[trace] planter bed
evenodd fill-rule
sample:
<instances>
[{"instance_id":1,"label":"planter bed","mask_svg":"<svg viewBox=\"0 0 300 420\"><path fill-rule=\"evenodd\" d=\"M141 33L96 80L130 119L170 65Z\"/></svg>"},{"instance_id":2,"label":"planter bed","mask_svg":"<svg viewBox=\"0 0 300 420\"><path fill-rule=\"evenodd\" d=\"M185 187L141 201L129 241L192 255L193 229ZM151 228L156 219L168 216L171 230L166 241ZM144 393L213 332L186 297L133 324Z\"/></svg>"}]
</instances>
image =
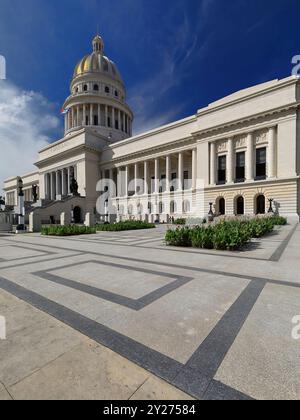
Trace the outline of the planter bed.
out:
<instances>
[{"instance_id":1,"label":"planter bed","mask_svg":"<svg viewBox=\"0 0 300 420\"><path fill-rule=\"evenodd\" d=\"M194 227L184 227L175 229L169 229L166 234L165 239L167 245L181 247L190 247L206 249L225 250L236 250L240 249L249 243L254 238L260 238L273 231L275 226L284 225L287 223L286 219L279 217L265 217L246 220L239 220L221 221L215 224L201 225Z\"/></svg>"}]
</instances>

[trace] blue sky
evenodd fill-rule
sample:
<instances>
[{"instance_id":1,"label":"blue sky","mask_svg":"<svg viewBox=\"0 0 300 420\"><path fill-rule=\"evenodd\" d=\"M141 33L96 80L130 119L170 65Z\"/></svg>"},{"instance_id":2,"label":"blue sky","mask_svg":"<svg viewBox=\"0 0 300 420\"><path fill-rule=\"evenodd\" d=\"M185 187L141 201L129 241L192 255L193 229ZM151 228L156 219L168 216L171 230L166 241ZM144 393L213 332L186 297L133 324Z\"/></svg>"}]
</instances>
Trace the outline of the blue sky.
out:
<instances>
[{"instance_id":1,"label":"blue sky","mask_svg":"<svg viewBox=\"0 0 300 420\"><path fill-rule=\"evenodd\" d=\"M272 79L291 75L291 58L300 53L300 37L299 26L300 4L299 0L82 0L1 0L0 19L0 53L7 59L7 81L1 81L0 89L13 88L18 96L27 95L25 103L32 105L29 112L37 125L39 116L51 123L41 125L40 134L40 142L57 140L62 134L62 120L58 114L64 99L69 95L69 84L75 64L91 49L91 40L98 28L104 39L106 55L116 62L127 86L128 98L136 116L135 131L139 132L195 113L197 109L234 91ZM6 95L0 93L0 104L9 99L11 92ZM1 138L1 121L0 117L0 142ZM19 123L15 120L16 130Z\"/></svg>"}]
</instances>

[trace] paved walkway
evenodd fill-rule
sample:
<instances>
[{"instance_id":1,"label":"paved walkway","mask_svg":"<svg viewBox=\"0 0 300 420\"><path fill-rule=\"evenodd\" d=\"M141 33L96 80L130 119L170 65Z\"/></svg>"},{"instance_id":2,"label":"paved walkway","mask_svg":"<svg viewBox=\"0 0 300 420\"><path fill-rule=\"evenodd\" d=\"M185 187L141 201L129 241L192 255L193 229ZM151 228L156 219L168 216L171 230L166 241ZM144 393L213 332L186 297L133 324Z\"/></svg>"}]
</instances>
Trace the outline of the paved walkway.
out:
<instances>
[{"instance_id":1,"label":"paved walkway","mask_svg":"<svg viewBox=\"0 0 300 420\"><path fill-rule=\"evenodd\" d=\"M46 238L36 234L20 236L0 236L0 316L6 316L8 340L0 341L0 398L31 399L94 399L300 399L299 351L300 341L292 339L293 317L300 314L300 263L299 259L300 229L298 225L284 227L261 241L256 241L245 251L235 253L167 248L162 241L164 228L148 231L116 233L106 233L74 238Z\"/></svg>"}]
</instances>

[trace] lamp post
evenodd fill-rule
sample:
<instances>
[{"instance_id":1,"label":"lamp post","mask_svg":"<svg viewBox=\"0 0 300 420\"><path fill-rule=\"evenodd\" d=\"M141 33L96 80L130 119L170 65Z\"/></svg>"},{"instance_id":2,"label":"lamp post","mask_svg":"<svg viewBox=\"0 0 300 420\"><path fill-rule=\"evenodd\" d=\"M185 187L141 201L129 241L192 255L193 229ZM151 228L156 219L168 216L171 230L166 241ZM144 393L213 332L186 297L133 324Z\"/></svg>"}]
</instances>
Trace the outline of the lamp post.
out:
<instances>
[{"instance_id":1,"label":"lamp post","mask_svg":"<svg viewBox=\"0 0 300 420\"><path fill-rule=\"evenodd\" d=\"M212 222L214 219L213 207L213 203L211 202L209 203L210 209L208 215L208 222Z\"/></svg>"},{"instance_id":2,"label":"lamp post","mask_svg":"<svg viewBox=\"0 0 300 420\"><path fill-rule=\"evenodd\" d=\"M273 205L274 200L275 199L271 198L267 201L269 201L269 208L268 213L270 214L274 214Z\"/></svg>"},{"instance_id":3,"label":"lamp post","mask_svg":"<svg viewBox=\"0 0 300 420\"><path fill-rule=\"evenodd\" d=\"M25 229L25 223L24 225L25 219L25 214L24 199L23 184L23 180L20 178L18 178L17 189L18 187L18 204L17 208L18 220L18 231L24 231Z\"/></svg>"}]
</instances>

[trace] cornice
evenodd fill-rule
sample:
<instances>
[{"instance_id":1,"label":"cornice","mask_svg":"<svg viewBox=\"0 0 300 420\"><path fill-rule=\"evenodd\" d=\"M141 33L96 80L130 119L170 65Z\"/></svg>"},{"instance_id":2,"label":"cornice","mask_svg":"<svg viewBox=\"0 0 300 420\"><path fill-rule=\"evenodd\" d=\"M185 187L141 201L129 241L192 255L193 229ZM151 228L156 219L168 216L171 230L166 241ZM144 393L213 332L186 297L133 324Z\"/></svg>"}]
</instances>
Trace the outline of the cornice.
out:
<instances>
[{"instance_id":1,"label":"cornice","mask_svg":"<svg viewBox=\"0 0 300 420\"><path fill-rule=\"evenodd\" d=\"M201 116L206 115L213 112L221 110L230 106L238 104L260 96L266 93L270 93L284 87L297 84L300 79L299 77L292 76L281 80L274 80L274 86L267 86L251 93L245 93L245 95L235 99L229 99L233 94L240 92L242 93L244 91L238 91L234 93L228 97L228 102L223 103L219 105L213 105L219 102L219 101L214 102L210 104L205 108L199 109L197 112L197 116ZM259 85L255 86L252 88L258 87L259 89Z\"/></svg>"},{"instance_id":2,"label":"cornice","mask_svg":"<svg viewBox=\"0 0 300 420\"><path fill-rule=\"evenodd\" d=\"M290 111L296 111L300 106L300 102L297 101L287 106L272 109L272 110L260 113L254 114L248 117L244 118L239 118L235 120L231 121L227 123L217 125L206 129L196 131L192 133L193 137L197 138L198 142L203 136L203 141L206 141L207 137L220 136L222 137L223 134L227 136L230 135L234 136L242 134L245 132L254 131L267 127L276 126L278 122L274 122L274 117L280 118L280 121L284 119L295 119L297 116ZM261 125L258 127L252 127L255 123ZM286 117L285 115L280 116L280 114L283 114L286 113ZM268 119L271 121L264 121ZM236 134L235 131L239 131ZM258 121L261 120L261 123Z\"/></svg>"},{"instance_id":3,"label":"cornice","mask_svg":"<svg viewBox=\"0 0 300 420\"><path fill-rule=\"evenodd\" d=\"M100 167L108 165L112 163L120 167L127 163L133 160L139 162L139 160L144 161L151 160L156 158L163 157L181 152L187 151L192 149L192 144L196 149L197 145L193 137L190 137L182 139L170 143L159 146L157 146L133 153L126 154L118 158L114 158L113 160L101 161L100 163ZM170 146L172 147L170 150Z\"/></svg>"},{"instance_id":4,"label":"cornice","mask_svg":"<svg viewBox=\"0 0 300 420\"><path fill-rule=\"evenodd\" d=\"M190 124L194 122L197 122L197 117L195 116L191 116L193 117L187 117L186 119L178 121L156 129L147 132L136 136L134 136L128 139L122 140L118 142L113 143L109 148L105 149L103 149L103 151L112 150L121 146L124 146L141 140L146 139L155 135L163 133L172 129L174 129Z\"/></svg>"}]
</instances>

